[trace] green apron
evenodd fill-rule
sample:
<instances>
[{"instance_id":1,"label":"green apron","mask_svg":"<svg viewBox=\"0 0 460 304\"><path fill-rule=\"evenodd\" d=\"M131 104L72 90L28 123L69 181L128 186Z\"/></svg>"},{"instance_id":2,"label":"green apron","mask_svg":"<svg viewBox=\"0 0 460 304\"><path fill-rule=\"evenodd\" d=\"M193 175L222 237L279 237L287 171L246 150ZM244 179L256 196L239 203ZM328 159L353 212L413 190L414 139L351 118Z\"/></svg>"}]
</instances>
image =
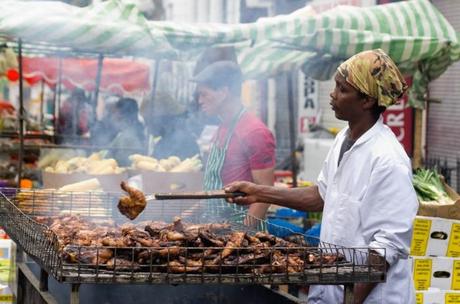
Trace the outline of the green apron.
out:
<instances>
[{"instance_id":1,"label":"green apron","mask_svg":"<svg viewBox=\"0 0 460 304\"><path fill-rule=\"evenodd\" d=\"M223 145L220 148L218 139L212 144L209 156L207 162L204 177L204 190L207 191L220 189L224 186L221 175L229 144L238 123L241 118L246 111L244 107L233 117L231 122ZM208 200L205 211L206 215L217 219L218 220L223 218L232 222L242 224L247 212L247 208L239 205L227 203L224 199L215 199L213 200ZM217 133L219 135L220 126Z\"/></svg>"}]
</instances>

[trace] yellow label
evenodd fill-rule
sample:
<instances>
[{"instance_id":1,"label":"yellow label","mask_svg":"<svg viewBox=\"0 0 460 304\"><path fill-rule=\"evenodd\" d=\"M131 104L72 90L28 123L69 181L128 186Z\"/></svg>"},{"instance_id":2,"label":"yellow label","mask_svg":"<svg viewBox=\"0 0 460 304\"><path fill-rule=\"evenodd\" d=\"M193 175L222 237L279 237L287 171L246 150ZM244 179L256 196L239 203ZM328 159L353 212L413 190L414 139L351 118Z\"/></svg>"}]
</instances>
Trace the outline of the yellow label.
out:
<instances>
[{"instance_id":1,"label":"yellow label","mask_svg":"<svg viewBox=\"0 0 460 304\"><path fill-rule=\"evenodd\" d=\"M13 300L13 296L11 295L0 295L0 302L11 302L12 304Z\"/></svg>"},{"instance_id":2,"label":"yellow label","mask_svg":"<svg viewBox=\"0 0 460 304\"><path fill-rule=\"evenodd\" d=\"M451 289L454 290L460 290L460 260L454 260L453 263L452 284ZM460 303L459 301L458 303Z\"/></svg>"},{"instance_id":3,"label":"yellow label","mask_svg":"<svg viewBox=\"0 0 460 304\"><path fill-rule=\"evenodd\" d=\"M460 257L460 224L452 224L451 233L449 240L448 248L447 252L447 256L452 257Z\"/></svg>"},{"instance_id":4,"label":"yellow label","mask_svg":"<svg viewBox=\"0 0 460 304\"><path fill-rule=\"evenodd\" d=\"M423 304L424 296L423 298L423 293L416 293L416 304Z\"/></svg>"},{"instance_id":5,"label":"yellow label","mask_svg":"<svg viewBox=\"0 0 460 304\"><path fill-rule=\"evenodd\" d=\"M413 234L411 244L411 255L418 256L426 256L427 245L431 228L431 220L421 219L416 218L414 221L413 230Z\"/></svg>"},{"instance_id":6,"label":"yellow label","mask_svg":"<svg viewBox=\"0 0 460 304\"><path fill-rule=\"evenodd\" d=\"M459 304L460 302L460 294L458 293L445 293L445 304Z\"/></svg>"},{"instance_id":7,"label":"yellow label","mask_svg":"<svg viewBox=\"0 0 460 304\"><path fill-rule=\"evenodd\" d=\"M426 290L430 287L431 283L432 261L431 259L415 259L414 262L414 278L415 286L416 290Z\"/></svg>"}]
</instances>

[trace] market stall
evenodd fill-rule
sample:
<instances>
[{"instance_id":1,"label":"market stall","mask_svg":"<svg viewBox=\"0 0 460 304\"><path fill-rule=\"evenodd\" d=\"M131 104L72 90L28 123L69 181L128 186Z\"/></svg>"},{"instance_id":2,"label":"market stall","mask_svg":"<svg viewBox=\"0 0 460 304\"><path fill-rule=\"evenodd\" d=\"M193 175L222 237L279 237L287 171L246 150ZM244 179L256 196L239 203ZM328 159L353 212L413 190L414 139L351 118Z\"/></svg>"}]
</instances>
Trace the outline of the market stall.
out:
<instances>
[{"instance_id":1,"label":"market stall","mask_svg":"<svg viewBox=\"0 0 460 304\"><path fill-rule=\"evenodd\" d=\"M152 58L164 58L193 62L201 51L210 47L224 45L235 45L239 62L246 79L268 78L281 73L286 73L301 68L307 76L320 80L329 79L340 62L363 49L381 48L393 58L403 72L413 76L409 104L417 108L424 108L428 83L444 72L449 65L460 58L458 39L452 27L428 0L409 1L363 8L341 6L322 12L317 12L314 6L308 6L291 14L261 19L254 23L242 24L216 24L211 28L206 24L184 24L165 21L147 21L140 16L134 5L124 5L114 0L83 8L69 7L63 4L42 6L33 2L9 5L5 1L5 8L0 14L0 28L8 35L36 42L39 37L43 41L73 48L82 52L86 51L105 52L113 54L127 54ZM28 15L18 20L12 17L28 8ZM85 16L85 26L80 23L81 16ZM99 20L104 20L104 27L99 24ZM293 119L291 129L296 131ZM418 143L414 149L422 149ZM295 149L295 144L291 142L291 148Z\"/></svg>"},{"instance_id":2,"label":"market stall","mask_svg":"<svg viewBox=\"0 0 460 304\"><path fill-rule=\"evenodd\" d=\"M106 58L100 63L98 59L59 57L52 57L44 52L46 57L23 57L23 77L30 89L40 90L39 101L32 101L36 103L35 110L27 109L24 151L25 158L33 160L28 155L32 153L38 161L33 162L29 161L26 166L25 175L22 171L20 175L27 179L40 180L35 172L40 169L45 169L41 165L43 156L48 159L54 155L45 156L45 150L58 149L84 149L90 151L100 150L106 147L102 145L89 145L82 136L78 137L77 132L80 128L77 124L71 125L74 135L68 135L66 140L73 136L76 143L83 142L77 145L55 145L63 140L63 136L59 131L59 125L64 118L61 111L65 110L66 117L73 117L73 122L82 115L67 105L61 96L64 89L68 92L73 92L77 89L83 89L89 97L100 91L106 96L132 94L141 96L150 90L150 67L147 63L132 59ZM14 139L8 145L3 141L1 151L7 155L13 151L17 151L19 146L17 126L15 126L18 118L13 106L9 104L13 112L2 116L3 121L1 133L1 137ZM20 73L15 69L7 69L8 78L13 85L18 82L19 77L12 76ZM87 106L83 110L87 113L96 112L104 106L94 100L87 102L95 109L90 111ZM52 101L45 97L45 89L48 95L53 94ZM86 114L86 123L89 124L91 117ZM98 72L100 72L99 86L98 83ZM12 162L17 158L13 156ZM70 56L67 52L64 56ZM62 151L61 155L67 154ZM31 101L27 101L30 106ZM50 111L54 112L51 116Z\"/></svg>"}]
</instances>

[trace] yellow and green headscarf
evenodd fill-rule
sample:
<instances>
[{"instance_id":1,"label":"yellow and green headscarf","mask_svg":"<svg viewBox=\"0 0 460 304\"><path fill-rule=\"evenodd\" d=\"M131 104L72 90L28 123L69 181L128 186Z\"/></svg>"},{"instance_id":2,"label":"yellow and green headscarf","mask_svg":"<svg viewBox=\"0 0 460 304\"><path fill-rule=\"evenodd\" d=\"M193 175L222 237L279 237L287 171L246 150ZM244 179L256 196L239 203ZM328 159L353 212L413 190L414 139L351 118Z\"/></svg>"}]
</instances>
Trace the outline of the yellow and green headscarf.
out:
<instances>
[{"instance_id":1,"label":"yellow and green headscarf","mask_svg":"<svg viewBox=\"0 0 460 304\"><path fill-rule=\"evenodd\" d=\"M337 70L345 78L348 83L361 92L376 99L379 105L386 107L396 103L400 97L404 94L408 87L401 73L391 58L380 49L376 49L359 53L353 56L339 66Z\"/></svg>"}]
</instances>

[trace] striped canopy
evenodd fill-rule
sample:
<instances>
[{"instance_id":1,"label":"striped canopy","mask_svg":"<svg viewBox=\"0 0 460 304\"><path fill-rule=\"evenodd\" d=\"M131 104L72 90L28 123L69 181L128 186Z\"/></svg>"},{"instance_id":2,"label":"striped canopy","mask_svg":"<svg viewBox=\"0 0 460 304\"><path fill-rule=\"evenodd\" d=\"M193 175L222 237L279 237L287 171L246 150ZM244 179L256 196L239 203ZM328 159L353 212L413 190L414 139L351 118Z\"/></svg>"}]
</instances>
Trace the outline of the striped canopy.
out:
<instances>
[{"instance_id":1,"label":"striped canopy","mask_svg":"<svg viewBox=\"0 0 460 304\"><path fill-rule=\"evenodd\" d=\"M406 74L413 75L410 103L414 106L423 108L427 84L445 71L450 64L460 58L460 49L456 33L452 27L428 0L415 0L363 8L342 6L317 14L313 7L308 6L291 14L261 19L254 23L246 24L185 24L163 21L147 21L133 5L122 4L116 0L108 1L84 8L75 7L56 2L32 1L28 2L0 1L0 34L23 39L30 42L45 42L71 47L76 50L134 55L152 58L163 57L179 60L194 60L203 49L211 46L234 45L238 53L238 59L246 78L272 77L278 73L302 68L306 75L322 80L332 77L337 66L345 59L363 50L381 48L389 54Z\"/></svg>"},{"instance_id":2,"label":"striped canopy","mask_svg":"<svg viewBox=\"0 0 460 304\"><path fill-rule=\"evenodd\" d=\"M0 5L0 35L15 38L22 38L25 43L49 43L62 47L69 47L76 51L106 53L121 55L132 55L146 57L153 57L170 56L176 53L162 34L154 30L150 31L146 24L146 20L134 5L126 5L116 0L102 3L82 8L69 5L61 2L49 1L31 1L1 0Z\"/></svg>"}]
</instances>

